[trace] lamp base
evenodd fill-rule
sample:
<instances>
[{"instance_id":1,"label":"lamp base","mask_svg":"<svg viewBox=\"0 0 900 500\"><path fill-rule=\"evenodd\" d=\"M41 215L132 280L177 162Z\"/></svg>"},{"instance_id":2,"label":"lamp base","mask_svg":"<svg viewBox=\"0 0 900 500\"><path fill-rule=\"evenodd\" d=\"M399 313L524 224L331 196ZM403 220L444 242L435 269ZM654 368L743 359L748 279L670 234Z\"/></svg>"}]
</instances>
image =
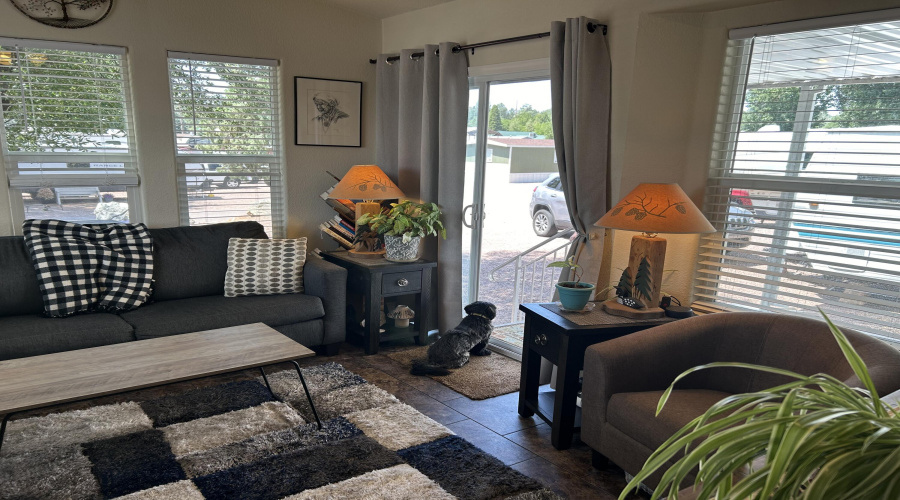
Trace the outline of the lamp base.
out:
<instances>
[{"instance_id":1,"label":"lamp base","mask_svg":"<svg viewBox=\"0 0 900 500\"><path fill-rule=\"evenodd\" d=\"M632 280L636 280L639 274L646 274L641 272L641 262L646 259L649 268L644 271L649 271L650 291L649 296L638 297L649 307L658 308L660 300L667 241L662 237L639 234L632 237L628 268Z\"/></svg>"},{"instance_id":2,"label":"lamp base","mask_svg":"<svg viewBox=\"0 0 900 500\"><path fill-rule=\"evenodd\" d=\"M640 309L634 309L625 305L620 304L613 299L603 302L603 308L608 314L633 319L655 319L665 317L665 312L662 308L656 307Z\"/></svg>"},{"instance_id":3,"label":"lamp base","mask_svg":"<svg viewBox=\"0 0 900 500\"><path fill-rule=\"evenodd\" d=\"M356 219L354 220L359 220L360 217L365 214L377 214L381 212L381 204L378 202L360 201L355 204L355 213Z\"/></svg>"}]
</instances>

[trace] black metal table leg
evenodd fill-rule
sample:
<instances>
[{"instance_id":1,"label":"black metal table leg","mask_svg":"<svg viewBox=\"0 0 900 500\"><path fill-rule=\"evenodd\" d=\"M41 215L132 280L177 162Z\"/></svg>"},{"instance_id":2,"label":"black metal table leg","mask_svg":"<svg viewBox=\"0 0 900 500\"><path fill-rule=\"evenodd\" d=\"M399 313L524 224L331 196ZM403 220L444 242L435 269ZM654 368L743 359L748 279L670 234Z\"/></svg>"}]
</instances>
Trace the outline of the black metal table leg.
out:
<instances>
[{"instance_id":1,"label":"black metal table leg","mask_svg":"<svg viewBox=\"0 0 900 500\"><path fill-rule=\"evenodd\" d=\"M297 362L292 360L290 362L294 364L300 379L303 388L317 423L319 429L322 429L322 425L314 405L309 391L301 371L300 366ZM272 389L263 367L258 367L264 380L265 384L269 391L276 400L281 401L283 400L277 396Z\"/></svg>"},{"instance_id":2,"label":"black metal table leg","mask_svg":"<svg viewBox=\"0 0 900 500\"><path fill-rule=\"evenodd\" d=\"M294 364L309 403L317 423L320 430L322 429L322 425L312 400L311 395L309 391L306 383L301 371L300 365L296 361L292 360L290 362Z\"/></svg>"},{"instance_id":3,"label":"black metal table leg","mask_svg":"<svg viewBox=\"0 0 900 500\"><path fill-rule=\"evenodd\" d=\"M261 366L260 365L259 369L261 373L264 380L265 384L273 398L278 401L281 401L281 398L280 398L276 395L272 389L269 381L263 367Z\"/></svg>"},{"instance_id":4,"label":"black metal table leg","mask_svg":"<svg viewBox=\"0 0 900 500\"><path fill-rule=\"evenodd\" d=\"M0 451L2 451L2 445L8 421L13 414L14 413L7 413L0 424Z\"/></svg>"}]
</instances>

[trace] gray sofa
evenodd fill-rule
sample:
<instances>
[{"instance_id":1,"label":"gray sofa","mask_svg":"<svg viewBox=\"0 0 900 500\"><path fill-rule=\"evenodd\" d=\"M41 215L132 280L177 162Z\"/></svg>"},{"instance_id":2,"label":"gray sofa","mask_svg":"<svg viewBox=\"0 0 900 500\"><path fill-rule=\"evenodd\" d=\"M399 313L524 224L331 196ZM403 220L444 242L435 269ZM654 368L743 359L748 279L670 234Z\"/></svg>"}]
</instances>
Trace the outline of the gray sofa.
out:
<instances>
[{"instance_id":1,"label":"gray sofa","mask_svg":"<svg viewBox=\"0 0 900 500\"><path fill-rule=\"evenodd\" d=\"M660 396L677 375L692 367L719 361L742 362L776 367L807 375L826 373L857 387L861 386L824 321L789 315L735 312L711 314L670 323L591 346L586 351L583 383L581 440L594 450L594 464L600 466L607 458L633 476L638 472L652 452L679 429L704 412L714 403L732 394L764 390L789 380L779 375L734 368L719 368L700 371L685 378L672 393L665 407L657 418L655 412ZM900 351L877 339L848 329L842 329L867 366L879 394L887 395L900 389ZM645 484L653 489L658 483L662 474L659 470Z\"/></svg>"},{"instance_id":2,"label":"gray sofa","mask_svg":"<svg viewBox=\"0 0 900 500\"><path fill-rule=\"evenodd\" d=\"M308 255L304 270L304 294L296 294L227 298L223 296L228 240L233 237L250 238L267 238L264 228L257 222L236 222L215 225L150 229L154 242L154 290L152 302L123 314L89 313L63 318L42 317L43 304L36 275L22 237L0 237L0 360L18 358L258 322L264 323L302 344L328 355L336 354L345 337L346 293L346 270L312 255Z\"/></svg>"}]
</instances>

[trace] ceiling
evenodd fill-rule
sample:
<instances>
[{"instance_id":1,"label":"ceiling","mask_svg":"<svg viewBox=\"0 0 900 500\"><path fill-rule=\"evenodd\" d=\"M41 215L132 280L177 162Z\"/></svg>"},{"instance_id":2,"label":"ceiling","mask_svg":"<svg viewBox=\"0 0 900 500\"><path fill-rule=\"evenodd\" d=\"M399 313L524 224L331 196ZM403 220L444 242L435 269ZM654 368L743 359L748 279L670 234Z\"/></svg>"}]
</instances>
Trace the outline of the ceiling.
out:
<instances>
[{"instance_id":1,"label":"ceiling","mask_svg":"<svg viewBox=\"0 0 900 500\"><path fill-rule=\"evenodd\" d=\"M323 3L352 12L379 19L383 19L407 12L421 9L452 1L453 0L317 0Z\"/></svg>"}]
</instances>

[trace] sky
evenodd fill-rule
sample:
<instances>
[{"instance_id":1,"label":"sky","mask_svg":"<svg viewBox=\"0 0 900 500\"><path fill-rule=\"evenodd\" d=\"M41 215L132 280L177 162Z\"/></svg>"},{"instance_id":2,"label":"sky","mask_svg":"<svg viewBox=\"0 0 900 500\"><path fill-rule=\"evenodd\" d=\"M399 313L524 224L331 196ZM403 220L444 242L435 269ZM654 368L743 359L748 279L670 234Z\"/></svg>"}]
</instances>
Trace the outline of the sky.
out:
<instances>
[{"instance_id":1,"label":"sky","mask_svg":"<svg viewBox=\"0 0 900 500\"><path fill-rule=\"evenodd\" d=\"M529 104L539 112L551 108L550 83L548 79L540 81L492 84L490 88L490 105L502 103L509 109L520 107L525 104ZM478 89L470 91L470 107L476 103Z\"/></svg>"}]
</instances>

